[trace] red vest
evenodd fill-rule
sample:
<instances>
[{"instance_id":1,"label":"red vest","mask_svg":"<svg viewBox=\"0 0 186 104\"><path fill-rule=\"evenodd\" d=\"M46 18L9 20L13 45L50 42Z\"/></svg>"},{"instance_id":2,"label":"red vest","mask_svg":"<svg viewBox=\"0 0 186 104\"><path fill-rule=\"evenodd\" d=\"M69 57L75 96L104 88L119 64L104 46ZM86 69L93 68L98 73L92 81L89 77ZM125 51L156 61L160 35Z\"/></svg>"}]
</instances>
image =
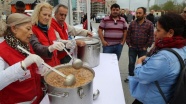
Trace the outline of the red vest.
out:
<instances>
[{"instance_id":1,"label":"red vest","mask_svg":"<svg viewBox=\"0 0 186 104\"><path fill-rule=\"evenodd\" d=\"M32 103L35 104L40 104L38 103L42 100L43 94L43 93L41 89L41 76L38 74L36 74L36 70L38 70L36 66L36 64L33 64L26 68L29 70L30 70L31 76L31 78L25 80L20 82L19 80L10 84L0 91L0 104L13 104L21 102L29 101L33 100L34 97L37 96L37 99ZM0 44L0 55L4 60L10 66L25 59L25 56L23 55L19 52L11 47L5 41ZM33 53L32 50L31 52Z\"/></svg>"},{"instance_id":2,"label":"red vest","mask_svg":"<svg viewBox=\"0 0 186 104\"><path fill-rule=\"evenodd\" d=\"M68 40L68 28L66 23L64 21L63 28L59 23L58 24L56 20L52 18L51 26L59 33L60 38L64 40ZM63 51L59 52L61 51L58 51L58 59L60 59L64 58L67 54L67 53Z\"/></svg>"},{"instance_id":3,"label":"red vest","mask_svg":"<svg viewBox=\"0 0 186 104\"><path fill-rule=\"evenodd\" d=\"M87 23L87 19L84 23L83 21L83 29L87 29L86 30L88 29Z\"/></svg>"},{"instance_id":4,"label":"red vest","mask_svg":"<svg viewBox=\"0 0 186 104\"><path fill-rule=\"evenodd\" d=\"M49 29L47 33L47 36L38 26L34 25L33 27L32 25L32 30L34 34L35 34L39 41L42 45L49 46L53 44L53 40L54 41L56 40L56 36L53 28L51 26ZM42 57L46 63L53 67L54 66L56 66L60 64L60 62L58 58L57 57L57 51L53 51L53 56L50 58Z\"/></svg>"},{"instance_id":5,"label":"red vest","mask_svg":"<svg viewBox=\"0 0 186 104\"><path fill-rule=\"evenodd\" d=\"M52 18L51 26L59 33L60 38L64 40L68 40L68 28L66 23L64 21L63 28L59 23L58 24L56 20Z\"/></svg>"}]
</instances>

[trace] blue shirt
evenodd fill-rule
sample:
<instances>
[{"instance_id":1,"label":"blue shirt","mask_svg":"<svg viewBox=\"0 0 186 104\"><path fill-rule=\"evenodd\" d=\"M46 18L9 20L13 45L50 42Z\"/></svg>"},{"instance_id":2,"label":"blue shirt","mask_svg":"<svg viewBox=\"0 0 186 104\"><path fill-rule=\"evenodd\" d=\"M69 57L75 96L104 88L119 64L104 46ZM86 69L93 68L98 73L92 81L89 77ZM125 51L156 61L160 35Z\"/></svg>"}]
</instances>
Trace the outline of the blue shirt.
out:
<instances>
[{"instance_id":1,"label":"blue shirt","mask_svg":"<svg viewBox=\"0 0 186 104\"><path fill-rule=\"evenodd\" d=\"M167 100L168 99L169 100L174 90L170 88L175 84L177 78L180 71L180 64L178 58L171 52L164 50L159 52L158 53L146 58L147 63L143 65L141 64L137 64L135 67L134 74L136 75L132 76L129 76L129 86L130 92L132 96L140 101L144 104L165 104L165 103L154 82L154 81L158 81L161 88ZM184 59L186 59L186 46L180 49L172 48L177 52L178 52L180 56Z\"/></svg>"}]
</instances>

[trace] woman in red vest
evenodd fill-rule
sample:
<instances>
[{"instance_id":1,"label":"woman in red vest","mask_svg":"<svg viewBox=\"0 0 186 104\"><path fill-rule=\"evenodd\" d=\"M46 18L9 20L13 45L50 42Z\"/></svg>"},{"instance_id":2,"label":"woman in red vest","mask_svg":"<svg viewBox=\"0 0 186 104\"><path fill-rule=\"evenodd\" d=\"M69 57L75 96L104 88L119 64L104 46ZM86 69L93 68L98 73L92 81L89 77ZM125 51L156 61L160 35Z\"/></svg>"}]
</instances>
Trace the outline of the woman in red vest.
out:
<instances>
[{"instance_id":1,"label":"woman in red vest","mask_svg":"<svg viewBox=\"0 0 186 104\"><path fill-rule=\"evenodd\" d=\"M7 21L7 25L5 25L1 24L0 27L7 28L3 32L5 36L4 37L5 40L1 43L0 44L0 97L0 104L15 104L20 103L39 104L43 97L43 93L41 87L41 75L37 73L40 69L39 68L43 61L44 60L37 55L33 54L28 55L23 52L17 48L18 45L22 47L31 53L33 53L32 47L29 44L30 39L32 34L32 29L31 18L27 16L24 14L15 13L10 15L9 14Z\"/></svg>"},{"instance_id":2,"label":"woman in red vest","mask_svg":"<svg viewBox=\"0 0 186 104\"><path fill-rule=\"evenodd\" d=\"M53 42L56 41L56 37L54 29L51 27L50 27L52 16L52 11L53 7L50 4L46 3L40 3L38 4L37 4L34 10L32 17L32 21L33 25L32 30L34 34L31 38L31 45L32 45L35 52L43 58L46 63L52 66L55 66L60 64L60 62L58 58L57 57L57 50L62 51L65 46L60 42Z\"/></svg>"}]
</instances>

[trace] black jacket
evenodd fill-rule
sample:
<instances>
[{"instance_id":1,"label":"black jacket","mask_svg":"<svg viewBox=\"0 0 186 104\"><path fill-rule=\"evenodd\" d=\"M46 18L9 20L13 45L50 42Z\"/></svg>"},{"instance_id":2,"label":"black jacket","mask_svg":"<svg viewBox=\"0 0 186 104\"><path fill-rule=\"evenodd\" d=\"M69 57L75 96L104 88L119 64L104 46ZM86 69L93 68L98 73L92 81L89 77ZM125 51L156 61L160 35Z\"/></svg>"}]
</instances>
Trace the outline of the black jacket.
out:
<instances>
[{"instance_id":1,"label":"black jacket","mask_svg":"<svg viewBox=\"0 0 186 104\"><path fill-rule=\"evenodd\" d=\"M148 14L146 18L154 24L155 19L154 21L154 15L150 13L151 14Z\"/></svg>"},{"instance_id":2,"label":"black jacket","mask_svg":"<svg viewBox=\"0 0 186 104\"><path fill-rule=\"evenodd\" d=\"M128 23L127 17L124 13L124 16L123 14L119 15L124 18L127 23Z\"/></svg>"}]
</instances>

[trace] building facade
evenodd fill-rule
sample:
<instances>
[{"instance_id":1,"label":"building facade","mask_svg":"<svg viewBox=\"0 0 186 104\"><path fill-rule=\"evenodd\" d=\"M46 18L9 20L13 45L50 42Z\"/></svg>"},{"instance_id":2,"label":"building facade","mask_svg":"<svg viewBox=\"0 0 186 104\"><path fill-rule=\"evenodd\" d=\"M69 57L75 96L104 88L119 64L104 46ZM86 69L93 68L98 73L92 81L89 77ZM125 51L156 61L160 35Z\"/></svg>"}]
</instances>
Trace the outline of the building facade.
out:
<instances>
[{"instance_id":1,"label":"building facade","mask_svg":"<svg viewBox=\"0 0 186 104\"><path fill-rule=\"evenodd\" d=\"M91 14L104 13L105 13L105 0L91 0Z\"/></svg>"},{"instance_id":2,"label":"building facade","mask_svg":"<svg viewBox=\"0 0 186 104\"><path fill-rule=\"evenodd\" d=\"M105 6L105 10L106 12L104 13L109 14L111 13L110 8L112 4L117 3L117 0L106 0Z\"/></svg>"},{"instance_id":3,"label":"building facade","mask_svg":"<svg viewBox=\"0 0 186 104\"><path fill-rule=\"evenodd\" d=\"M91 13L94 14L101 13L110 14L110 6L118 1L116 0L91 0Z\"/></svg>"},{"instance_id":4,"label":"building facade","mask_svg":"<svg viewBox=\"0 0 186 104\"><path fill-rule=\"evenodd\" d=\"M72 6L72 10L76 10L77 6L76 2L78 1L76 0L71 0L72 4L71 2Z\"/></svg>"},{"instance_id":5,"label":"building facade","mask_svg":"<svg viewBox=\"0 0 186 104\"><path fill-rule=\"evenodd\" d=\"M87 7L86 0L79 0L79 3L80 9L83 13L87 13Z\"/></svg>"}]
</instances>

